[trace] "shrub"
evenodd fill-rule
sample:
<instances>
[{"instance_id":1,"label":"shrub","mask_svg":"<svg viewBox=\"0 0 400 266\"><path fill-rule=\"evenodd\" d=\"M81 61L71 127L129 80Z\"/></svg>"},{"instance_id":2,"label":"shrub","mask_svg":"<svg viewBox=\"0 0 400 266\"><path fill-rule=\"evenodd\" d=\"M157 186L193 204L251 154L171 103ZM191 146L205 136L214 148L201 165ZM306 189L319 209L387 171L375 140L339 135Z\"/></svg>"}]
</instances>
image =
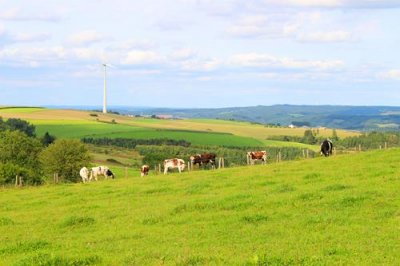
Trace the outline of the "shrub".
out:
<instances>
[{"instance_id":1,"label":"shrub","mask_svg":"<svg viewBox=\"0 0 400 266\"><path fill-rule=\"evenodd\" d=\"M70 140L60 139L62 140L57 140L52 144L47 147L40 155L40 160L43 166L45 173L51 176L56 172L62 180L66 182L77 182L80 180L79 173L80 168L88 165L90 161L90 157L89 152L85 145L77 140Z\"/></svg>"}]
</instances>

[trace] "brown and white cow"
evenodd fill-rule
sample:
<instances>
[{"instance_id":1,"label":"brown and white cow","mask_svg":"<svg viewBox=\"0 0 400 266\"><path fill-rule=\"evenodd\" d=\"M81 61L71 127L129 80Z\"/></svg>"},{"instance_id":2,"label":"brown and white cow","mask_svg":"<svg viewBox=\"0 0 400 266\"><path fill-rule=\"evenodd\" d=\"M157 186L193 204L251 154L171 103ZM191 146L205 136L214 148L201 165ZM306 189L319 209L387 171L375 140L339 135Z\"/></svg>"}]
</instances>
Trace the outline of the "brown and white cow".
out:
<instances>
[{"instance_id":1,"label":"brown and white cow","mask_svg":"<svg viewBox=\"0 0 400 266\"><path fill-rule=\"evenodd\" d=\"M150 169L151 168L147 165L143 165L141 168L141 177L143 177L147 175L148 175L148 173Z\"/></svg>"},{"instance_id":2,"label":"brown and white cow","mask_svg":"<svg viewBox=\"0 0 400 266\"><path fill-rule=\"evenodd\" d=\"M216 154L212 153L202 153L204 154L199 154L191 156L190 159L191 162L193 166L197 163L200 167L201 166L204 164L208 165L206 164L210 163L212 168L215 168L216 156Z\"/></svg>"},{"instance_id":3,"label":"brown and white cow","mask_svg":"<svg viewBox=\"0 0 400 266\"><path fill-rule=\"evenodd\" d=\"M251 165L253 165L255 161L261 160L262 165L263 164L266 164L267 160L267 152L265 151L250 151L252 152L247 152L247 156L248 160L249 161Z\"/></svg>"},{"instance_id":4,"label":"brown and white cow","mask_svg":"<svg viewBox=\"0 0 400 266\"><path fill-rule=\"evenodd\" d=\"M167 174L167 173L170 168L175 169L173 168L178 168L179 173L181 173L185 168L185 164L184 160L176 158L172 159L168 159L164 160L164 175Z\"/></svg>"}]
</instances>

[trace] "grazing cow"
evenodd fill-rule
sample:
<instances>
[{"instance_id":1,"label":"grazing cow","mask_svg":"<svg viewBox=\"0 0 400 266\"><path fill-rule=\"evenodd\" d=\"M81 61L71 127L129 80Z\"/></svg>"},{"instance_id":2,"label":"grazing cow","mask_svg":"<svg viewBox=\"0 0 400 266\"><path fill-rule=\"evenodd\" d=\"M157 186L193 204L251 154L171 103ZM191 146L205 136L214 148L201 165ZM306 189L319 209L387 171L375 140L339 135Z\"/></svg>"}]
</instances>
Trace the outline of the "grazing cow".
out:
<instances>
[{"instance_id":1,"label":"grazing cow","mask_svg":"<svg viewBox=\"0 0 400 266\"><path fill-rule=\"evenodd\" d=\"M141 168L141 177L143 177L147 175L148 175L148 173L150 169L151 168L147 165L143 165Z\"/></svg>"},{"instance_id":2,"label":"grazing cow","mask_svg":"<svg viewBox=\"0 0 400 266\"><path fill-rule=\"evenodd\" d=\"M253 164L254 166L254 162L260 160L262 164L266 164L267 160L267 152L265 151L250 151L252 152L247 152L247 156L248 160L252 166Z\"/></svg>"},{"instance_id":3,"label":"grazing cow","mask_svg":"<svg viewBox=\"0 0 400 266\"><path fill-rule=\"evenodd\" d=\"M167 174L169 168L175 169L173 168L178 168L179 173L185 169L185 164L184 160L175 158L173 159L168 159L164 160L164 175Z\"/></svg>"},{"instance_id":4,"label":"grazing cow","mask_svg":"<svg viewBox=\"0 0 400 266\"><path fill-rule=\"evenodd\" d=\"M321 144L321 149L320 153L326 157L330 156L331 154L332 156L333 145L332 141L328 139L324 140Z\"/></svg>"},{"instance_id":5,"label":"grazing cow","mask_svg":"<svg viewBox=\"0 0 400 266\"><path fill-rule=\"evenodd\" d=\"M111 177L113 180L115 177L112 171L106 166L99 166L97 167L93 167L91 173L90 177L90 181L94 178L97 182L97 176L102 175L106 178L104 179L108 179L108 177Z\"/></svg>"},{"instance_id":6,"label":"grazing cow","mask_svg":"<svg viewBox=\"0 0 400 266\"><path fill-rule=\"evenodd\" d=\"M88 168L84 167L82 168L81 168L80 172L79 172L82 179L82 182L85 183L89 181L89 178L91 174L91 172Z\"/></svg>"},{"instance_id":7,"label":"grazing cow","mask_svg":"<svg viewBox=\"0 0 400 266\"><path fill-rule=\"evenodd\" d=\"M199 166L210 163L213 169L214 167L215 169L216 155L217 154L211 153L202 153L204 154L199 154L191 156L190 159L192 165L198 164Z\"/></svg>"}]
</instances>

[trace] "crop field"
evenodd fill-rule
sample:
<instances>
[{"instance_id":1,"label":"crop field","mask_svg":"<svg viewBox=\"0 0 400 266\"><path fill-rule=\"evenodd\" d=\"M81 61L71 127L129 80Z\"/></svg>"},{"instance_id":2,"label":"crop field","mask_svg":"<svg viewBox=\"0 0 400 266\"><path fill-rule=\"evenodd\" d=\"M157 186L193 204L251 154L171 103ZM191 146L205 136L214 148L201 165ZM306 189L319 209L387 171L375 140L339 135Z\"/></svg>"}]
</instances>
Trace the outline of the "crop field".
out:
<instances>
[{"instance_id":1,"label":"crop field","mask_svg":"<svg viewBox=\"0 0 400 266\"><path fill-rule=\"evenodd\" d=\"M87 127L82 129L85 136L89 128L97 124L96 129L100 128L100 132L94 129L92 134L103 133L120 133L129 131L131 125L133 131L137 128L157 129L191 131L198 131L210 133L229 133L237 136L255 139L264 142L268 137L278 135L299 136L303 136L305 129L299 128L272 128L261 125L244 122L202 119L166 120L142 118L135 118L110 114L106 114L72 110L42 109L34 109L29 112L22 112L17 108L4 108L0 110L0 116L5 118L16 117L30 121L37 126L40 133L47 131L51 133L54 131L61 136L66 137L70 136L75 137L81 136L79 128L64 131L65 126L80 124L83 127L87 124ZM343 130L337 130L338 137L354 136L360 134L357 132L347 131ZM328 137L332 135L332 129L319 129L319 135ZM101 132L101 128L107 128L105 131ZM113 119L116 124L110 124ZM24 110L30 108L20 108Z\"/></svg>"},{"instance_id":2,"label":"crop field","mask_svg":"<svg viewBox=\"0 0 400 266\"><path fill-rule=\"evenodd\" d=\"M0 200L0 265L222 265L400 265L399 255L400 199L399 195L400 179L400 149L390 149L355 154L254 166L164 175L152 174L145 178L139 178L139 172L130 172L127 178L121 177L114 180L104 180L87 184L70 184L23 188L2 188Z\"/></svg>"}]
</instances>

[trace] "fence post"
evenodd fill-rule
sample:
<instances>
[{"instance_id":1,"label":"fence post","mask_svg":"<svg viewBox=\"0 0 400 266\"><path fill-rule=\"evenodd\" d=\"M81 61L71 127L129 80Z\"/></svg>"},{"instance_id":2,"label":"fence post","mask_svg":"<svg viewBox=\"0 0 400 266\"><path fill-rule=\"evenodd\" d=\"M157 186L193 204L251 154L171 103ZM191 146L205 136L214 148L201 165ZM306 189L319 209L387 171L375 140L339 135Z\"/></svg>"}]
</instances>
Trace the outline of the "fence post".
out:
<instances>
[{"instance_id":1,"label":"fence post","mask_svg":"<svg viewBox=\"0 0 400 266\"><path fill-rule=\"evenodd\" d=\"M224 168L224 157L222 157L222 168Z\"/></svg>"},{"instance_id":2,"label":"fence post","mask_svg":"<svg viewBox=\"0 0 400 266\"><path fill-rule=\"evenodd\" d=\"M18 186L19 182L19 177L20 176L16 175L15 182L15 186Z\"/></svg>"},{"instance_id":3,"label":"fence post","mask_svg":"<svg viewBox=\"0 0 400 266\"><path fill-rule=\"evenodd\" d=\"M246 155L247 165L251 164L250 163L250 157L247 153Z\"/></svg>"},{"instance_id":4,"label":"fence post","mask_svg":"<svg viewBox=\"0 0 400 266\"><path fill-rule=\"evenodd\" d=\"M379 149L381 150L382 149L382 145L379 145Z\"/></svg>"},{"instance_id":5,"label":"fence post","mask_svg":"<svg viewBox=\"0 0 400 266\"><path fill-rule=\"evenodd\" d=\"M361 144L359 144L359 152L361 152Z\"/></svg>"},{"instance_id":6,"label":"fence post","mask_svg":"<svg viewBox=\"0 0 400 266\"><path fill-rule=\"evenodd\" d=\"M385 142L385 149L387 149L388 145L387 146L387 142Z\"/></svg>"},{"instance_id":7,"label":"fence post","mask_svg":"<svg viewBox=\"0 0 400 266\"><path fill-rule=\"evenodd\" d=\"M23 176L19 176L20 185L19 183L20 187L24 186L23 185Z\"/></svg>"},{"instance_id":8,"label":"fence post","mask_svg":"<svg viewBox=\"0 0 400 266\"><path fill-rule=\"evenodd\" d=\"M309 156L309 151L310 150L306 149L306 157L308 160Z\"/></svg>"},{"instance_id":9,"label":"fence post","mask_svg":"<svg viewBox=\"0 0 400 266\"><path fill-rule=\"evenodd\" d=\"M302 153L304 159L305 157L305 150L303 148Z\"/></svg>"},{"instance_id":10,"label":"fence post","mask_svg":"<svg viewBox=\"0 0 400 266\"><path fill-rule=\"evenodd\" d=\"M161 173L161 164L158 165L158 171L160 175Z\"/></svg>"},{"instance_id":11,"label":"fence post","mask_svg":"<svg viewBox=\"0 0 400 266\"><path fill-rule=\"evenodd\" d=\"M218 160L218 169L222 168L221 167L221 157L219 157Z\"/></svg>"}]
</instances>

